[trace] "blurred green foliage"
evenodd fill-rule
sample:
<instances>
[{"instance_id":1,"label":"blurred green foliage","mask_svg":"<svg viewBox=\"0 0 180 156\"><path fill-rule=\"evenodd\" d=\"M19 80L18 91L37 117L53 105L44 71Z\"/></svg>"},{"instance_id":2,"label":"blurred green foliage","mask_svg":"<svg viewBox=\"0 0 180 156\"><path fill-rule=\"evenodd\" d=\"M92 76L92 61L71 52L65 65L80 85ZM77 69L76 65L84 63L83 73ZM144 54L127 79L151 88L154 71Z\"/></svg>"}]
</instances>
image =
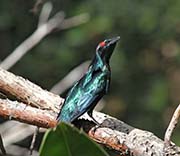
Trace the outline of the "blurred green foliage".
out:
<instances>
[{"instance_id":1,"label":"blurred green foliage","mask_svg":"<svg viewBox=\"0 0 180 156\"><path fill-rule=\"evenodd\" d=\"M90 19L87 23L71 29L53 33L44 38L40 44L35 47L26 55L10 70L15 73L29 79L43 87L49 89L72 69L77 65L93 57L96 46L100 41L120 34L121 38L111 60L112 74L112 81L109 94L105 98L107 103L103 111L125 121L126 122L137 127L152 131L162 138L173 111L180 102L180 22L180 0L153 0L149 1L145 0L120 0L116 1L92 0L91 1L53 0L54 12L61 10L65 12L67 17L69 17L83 13L89 13ZM11 1L0 0L0 5L0 59L2 60L7 56L26 38L36 29L40 10L35 15L29 10L33 8L34 1L17 0ZM174 141L180 144L180 134L177 130Z\"/></svg>"}]
</instances>

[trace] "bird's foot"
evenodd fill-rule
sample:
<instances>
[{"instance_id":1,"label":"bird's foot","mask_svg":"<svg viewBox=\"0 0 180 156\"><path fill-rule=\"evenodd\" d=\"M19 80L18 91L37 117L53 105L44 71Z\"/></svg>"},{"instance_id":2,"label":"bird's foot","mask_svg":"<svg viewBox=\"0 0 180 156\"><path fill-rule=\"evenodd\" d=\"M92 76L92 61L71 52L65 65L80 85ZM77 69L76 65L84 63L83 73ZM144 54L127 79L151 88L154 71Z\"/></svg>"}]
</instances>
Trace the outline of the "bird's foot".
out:
<instances>
[{"instance_id":1,"label":"bird's foot","mask_svg":"<svg viewBox=\"0 0 180 156\"><path fill-rule=\"evenodd\" d=\"M97 126L99 127L101 125L92 115L91 117L92 120L96 125Z\"/></svg>"}]
</instances>

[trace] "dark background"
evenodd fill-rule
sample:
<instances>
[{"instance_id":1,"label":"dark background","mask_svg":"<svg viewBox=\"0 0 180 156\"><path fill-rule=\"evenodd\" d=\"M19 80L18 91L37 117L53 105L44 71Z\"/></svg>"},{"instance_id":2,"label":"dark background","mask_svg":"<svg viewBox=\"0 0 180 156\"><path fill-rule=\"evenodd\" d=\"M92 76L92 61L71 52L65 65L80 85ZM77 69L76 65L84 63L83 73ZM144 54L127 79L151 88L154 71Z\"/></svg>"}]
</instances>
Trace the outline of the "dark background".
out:
<instances>
[{"instance_id":1,"label":"dark background","mask_svg":"<svg viewBox=\"0 0 180 156\"><path fill-rule=\"evenodd\" d=\"M118 118L136 127L151 131L160 137L163 138L166 129L173 112L180 102L180 16L180 0L153 0L149 1L145 0L116 0L98 0L85 1L79 0L53 0L53 10L52 15L59 10L63 10L68 18L83 13L88 13L90 17L88 22L77 27L52 33L46 37L9 70L30 80L48 90L61 79L72 69L81 63L93 57L98 43L104 39L120 35L121 39L115 50L111 60L112 80L109 94L104 97L106 104L102 111ZM36 14L29 11L33 8L35 1L16 0L12 1L4 0L0 0L0 60L2 61L36 29L41 5ZM173 136L173 141L180 145L180 134L177 129ZM64 98L65 93L61 94Z\"/></svg>"}]
</instances>

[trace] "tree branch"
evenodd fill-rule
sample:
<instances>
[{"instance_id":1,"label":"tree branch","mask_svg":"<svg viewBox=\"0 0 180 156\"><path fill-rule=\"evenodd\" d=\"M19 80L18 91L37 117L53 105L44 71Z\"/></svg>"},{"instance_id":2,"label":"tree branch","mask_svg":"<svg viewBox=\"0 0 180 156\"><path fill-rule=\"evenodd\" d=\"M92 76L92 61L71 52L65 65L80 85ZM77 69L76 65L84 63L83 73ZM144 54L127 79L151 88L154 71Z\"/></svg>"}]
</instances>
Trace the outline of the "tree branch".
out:
<instances>
[{"instance_id":1,"label":"tree branch","mask_svg":"<svg viewBox=\"0 0 180 156\"><path fill-rule=\"evenodd\" d=\"M57 123L56 119L55 114L48 110L44 110L29 106L23 103L15 101L11 101L7 99L0 99L0 116L7 119L13 119L26 123L34 125L41 127L49 128L51 127L55 127Z\"/></svg>"},{"instance_id":2,"label":"tree branch","mask_svg":"<svg viewBox=\"0 0 180 156\"><path fill-rule=\"evenodd\" d=\"M15 75L1 68L0 69L0 90L5 93L7 93L11 95L16 97L19 100L29 105L42 109L50 109L57 113L59 112L60 105L63 103L63 99L59 96L47 91L27 80L19 76L15 76Z\"/></svg>"},{"instance_id":3,"label":"tree branch","mask_svg":"<svg viewBox=\"0 0 180 156\"><path fill-rule=\"evenodd\" d=\"M6 99L0 99L0 116L7 118L11 118L15 119L19 121L46 128L55 127L57 123L56 118L57 114L60 109L63 99L56 95L42 89L38 86L27 80L8 72L1 69L0 72L0 87L3 92L13 95L18 99L25 103L10 100ZM89 136L97 142L105 145L115 150L120 152L125 155L132 154L135 156L153 156L162 156L165 154L163 152L164 142L153 134L149 132L134 128L128 125L123 122L116 119L105 114L93 111L93 115L96 119L101 125L96 127L88 116L84 115L79 120L74 123L76 126L81 127L87 132ZM180 147L174 145L172 148L170 153L168 153L169 155L178 156L180 152ZM39 106L39 108L33 107L35 106ZM42 103L43 102L40 100L47 101ZM30 105L28 105L30 100ZM48 102L53 102L51 104Z\"/></svg>"},{"instance_id":4,"label":"tree branch","mask_svg":"<svg viewBox=\"0 0 180 156\"><path fill-rule=\"evenodd\" d=\"M164 140L164 154L165 152L167 156L170 152L171 154L171 150L174 148L175 144L171 142L171 137L174 130L177 124L180 117L180 104L179 104L174 113L171 120L165 133Z\"/></svg>"},{"instance_id":5,"label":"tree branch","mask_svg":"<svg viewBox=\"0 0 180 156\"><path fill-rule=\"evenodd\" d=\"M164 139L165 143L165 144L170 145L171 137L174 130L177 124L180 117L180 104L179 104L174 113L172 118L166 131Z\"/></svg>"},{"instance_id":6,"label":"tree branch","mask_svg":"<svg viewBox=\"0 0 180 156\"><path fill-rule=\"evenodd\" d=\"M49 2L48 2L43 5L43 8L40 15L37 29L33 32L31 36L30 36L19 45L4 61L0 63L0 65L3 69L7 69L6 70L10 68L19 60L29 51L36 45L46 36L56 29L57 30L61 30L70 28L84 23L88 21L89 19L89 15L87 14L83 14L69 18L70 19L64 19L64 12L61 11L56 13L53 17L49 19L49 16L51 12L52 8L52 4Z\"/></svg>"}]
</instances>

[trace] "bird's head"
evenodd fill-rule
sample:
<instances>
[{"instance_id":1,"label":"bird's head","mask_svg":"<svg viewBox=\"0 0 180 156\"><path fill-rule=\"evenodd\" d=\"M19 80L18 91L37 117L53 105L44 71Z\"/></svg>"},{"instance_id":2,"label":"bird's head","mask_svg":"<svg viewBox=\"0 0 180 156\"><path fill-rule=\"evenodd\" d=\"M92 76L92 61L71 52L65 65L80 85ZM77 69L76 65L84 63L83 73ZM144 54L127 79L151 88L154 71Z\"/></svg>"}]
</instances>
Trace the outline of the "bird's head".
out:
<instances>
[{"instance_id":1,"label":"bird's head","mask_svg":"<svg viewBox=\"0 0 180 156\"><path fill-rule=\"evenodd\" d=\"M107 39L99 43L96 49L96 53L98 53L102 59L103 59L107 62L109 62L109 60L112 54L114 49L117 42L120 38L119 35L118 37L110 38L112 39Z\"/></svg>"}]
</instances>

